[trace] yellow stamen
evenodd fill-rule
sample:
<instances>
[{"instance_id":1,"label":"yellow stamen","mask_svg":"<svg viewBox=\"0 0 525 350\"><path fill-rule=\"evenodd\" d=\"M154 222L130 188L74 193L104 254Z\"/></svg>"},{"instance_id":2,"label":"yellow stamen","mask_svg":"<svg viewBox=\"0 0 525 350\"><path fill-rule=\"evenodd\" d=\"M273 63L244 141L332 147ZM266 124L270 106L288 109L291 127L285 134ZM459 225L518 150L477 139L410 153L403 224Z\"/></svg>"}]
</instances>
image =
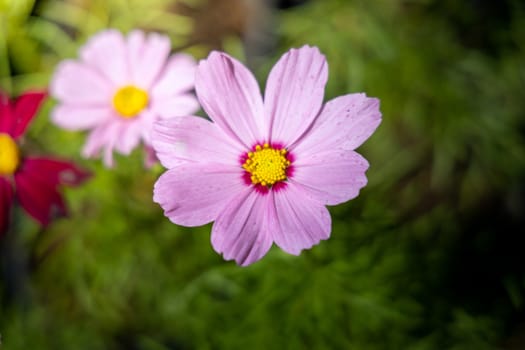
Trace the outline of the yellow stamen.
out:
<instances>
[{"instance_id":1,"label":"yellow stamen","mask_svg":"<svg viewBox=\"0 0 525 350\"><path fill-rule=\"evenodd\" d=\"M18 147L13 139L8 135L4 133L0 133L0 175L12 175L17 169L19 165L20 160L20 156Z\"/></svg>"},{"instance_id":2,"label":"yellow stamen","mask_svg":"<svg viewBox=\"0 0 525 350\"><path fill-rule=\"evenodd\" d=\"M116 93L113 98L113 105L115 109L122 117L127 118L131 118L135 116L139 113L148 105L149 99L147 92L141 89L131 85L129 85L119 89Z\"/></svg>"},{"instance_id":3,"label":"yellow stamen","mask_svg":"<svg viewBox=\"0 0 525 350\"><path fill-rule=\"evenodd\" d=\"M280 181L286 180L286 169L290 166L291 162L286 157L287 151L284 149L274 149L267 143L261 145L255 145L255 152L248 152L246 160L242 166L246 171L250 173L250 179L254 185L259 184L263 186L271 186Z\"/></svg>"}]
</instances>

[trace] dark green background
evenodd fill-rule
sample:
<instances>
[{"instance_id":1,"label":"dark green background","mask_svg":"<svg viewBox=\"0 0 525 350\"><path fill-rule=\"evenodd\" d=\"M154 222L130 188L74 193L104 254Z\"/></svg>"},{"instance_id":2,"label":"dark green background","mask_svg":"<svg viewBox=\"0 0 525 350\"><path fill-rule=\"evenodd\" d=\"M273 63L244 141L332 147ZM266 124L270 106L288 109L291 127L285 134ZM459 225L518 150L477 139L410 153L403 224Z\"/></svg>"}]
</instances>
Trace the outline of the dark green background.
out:
<instances>
[{"instance_id":1,"label":"dark green background","mask_svg":"<svg viewBox=\"0 0 525 350\"><path fill-rule=\"evenodd\" d=\"M244 269L222 259L209 244L210 227L185 228L172 225L152 201L152 186L163 169L159 166L145 171L139 149L128 158L117 156L115 169L105 169L99 160L82 160L79 155L86 134L63 131L49 123L48 113L54 102L48 101L31 127L24 148L27 153L53 154L74 159L95 174L84 187L65 191L72 215L41 231L34 222L17 212L17 225L2 243L0 329L4 349L415 349L525 349L525 323L524 185L525 173L525 7L518 1L376 0L372 1L312 0L300 5L258 15L242 35L232 30L219 38L224 49L252 66L263 87L268 71L284 51L304 44L317 45L327 57L330 73L325 100L354 91L381 98L383 122L375 134L358 150L370 161L369 184L354 201L330 209L333 219L332 238L295 258L274 247L262 261ZM126 31L136 26L169 33L175 47L204 58L212 45L190 39L199 28L212 28L216 23L174 14L173 0L57 1L0 0L0 82L2 89L16 95L28 88L45 88L57 62L75 54L88 37L99 29L112 26ZM190 7L206 9L206 1L193 1Z\"/></svg>"}]
</instances>

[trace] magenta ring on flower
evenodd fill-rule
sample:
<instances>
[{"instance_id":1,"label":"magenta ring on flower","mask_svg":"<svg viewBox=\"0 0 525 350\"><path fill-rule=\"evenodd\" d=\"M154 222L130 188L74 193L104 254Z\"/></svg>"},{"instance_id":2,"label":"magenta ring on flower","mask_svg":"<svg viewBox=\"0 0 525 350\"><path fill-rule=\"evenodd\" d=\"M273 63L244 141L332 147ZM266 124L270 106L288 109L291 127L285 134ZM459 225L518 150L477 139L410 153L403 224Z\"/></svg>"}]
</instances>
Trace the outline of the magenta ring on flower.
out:
<instances>
[{"instance_id":1,"label":"magenta ring on flower","mask_svg":"<svg viewBox=\"0 0 525 350\"><path fill-rule=\"evenodd\" d=\"M249 186L253 185L258 192L262 194L266 194L271 190L278 191L286 186L286 181L293 173L293 155L289 152L280 143L258 143L252 147L250 151L248 151L241 155L240 160L241 167L244 169L243 178L245 184Z\"/></svg>"},{"instance_id":2,"label":"magenta ring on flower","mask_svg":"<svg viewBox=\"0 0 525 350\"><path fill-rule=\"evenodd\" d=\"M263 100L255 78L241 63L224 53L214 52L199 63L196 74L196 91L198 99L211 121L192 116L181 117L157 122L152 133L152 144L161 163L168 169L155 184L154 201L160 204L168 218L174 223L186 226L198 226L214 221L211 237L212 246L227 259L234 259L239 265L248 265L262 258L274 243L286 252L296 255L329 237L331 229L331 218L326 206L339 204L356 197L367 181L365 174L369 163L354 150L370 136L381 122L378 99L368 97L364 94L351 94L335 98L323 105L324 89L328 76L328 67L324 57L317 48L305 46L287 52L273 68L269 76Z\"/></svg>"}]
</instances>

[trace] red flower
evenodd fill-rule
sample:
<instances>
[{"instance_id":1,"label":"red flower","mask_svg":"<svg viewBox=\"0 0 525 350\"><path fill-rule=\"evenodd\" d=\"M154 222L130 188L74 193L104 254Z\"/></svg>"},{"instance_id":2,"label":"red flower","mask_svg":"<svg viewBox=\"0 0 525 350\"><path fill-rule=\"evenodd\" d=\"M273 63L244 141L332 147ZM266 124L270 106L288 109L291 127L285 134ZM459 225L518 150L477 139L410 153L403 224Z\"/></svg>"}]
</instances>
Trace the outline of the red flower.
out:
<instances>
[{"instance_id":1,"label":"red flower","mask_svg":"<svg viewBox=\"0 0 525 350\"><path fill-rule=\"evenodd\" d=\"M0 236L7 230L10 210L15 200L24 208L26 212L45 227L53 218L66 215L67 211L60 190L61 185L77 186L88 178L89 174L77 167L72 163L51 158L27 157L21 155L17 141L23 136L27 127L35 115L45 96L43 92L30 92L22 95L15 101L11 101L4 95L0 93Z\"/></svg>"}]
</instances>

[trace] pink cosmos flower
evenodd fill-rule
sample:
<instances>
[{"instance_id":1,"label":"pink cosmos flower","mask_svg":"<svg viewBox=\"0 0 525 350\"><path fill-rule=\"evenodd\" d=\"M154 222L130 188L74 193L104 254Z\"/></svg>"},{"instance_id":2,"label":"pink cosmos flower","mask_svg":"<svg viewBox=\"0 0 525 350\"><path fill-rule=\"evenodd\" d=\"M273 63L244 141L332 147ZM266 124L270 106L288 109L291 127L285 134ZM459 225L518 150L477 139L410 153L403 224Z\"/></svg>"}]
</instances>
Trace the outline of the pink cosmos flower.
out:
<instances>
[{"instance_id":1,"label":"pink cosmos flower","mask_svg":"<svg viewBox=\"0 0 525 350\"><path fill-rule=\"evenodd\" d=\"M46 94L38 92L30 92L22 95L14 102L10 102L6 96L0 94L0 236L5 232L9 223L10 210L15 200L24 208L26 212L44 226L48 224L54 217L66 214L66 208L60 192L60 185L78 186L90 175L78 168L72 163L50 158L23 156L19 148L19 141L24 134L27 127L35 115Z\"/></svg>"},{"instance_id":2,"label":"pink cosmos flower","mask_svg":"<svg viewBox=\"0 0 525 350\"><path fill-rule=\"evenodd\" d=\"M116 30L105 30L95 35L80 49L80 60L66 60L60 63L55 72L51 84L51 94L59 101L59 105L52 111L52 120L61 127L71 130L92 130L82 151L85 157L95 157L102 149L104 162L109 167L113 165L113 150L127 156L142 141L152 155L150 134L153 122L158 119L195 113L199 107L197 100L189 91L193 89L196 63L192 57L184 54L176 54L169 57L171 44L168 37L154 33L147 35L141 31L134 30L126 37Z\"/></svg>"},{"instance_id":3,"label":"pink cosmos flower","mask_svg":"<svg viewBox=\"0 0 525 350\"><path fill-rule=\"evenodd\" d=\"M212 247L227 259L234 259L239 265L249 265L265 255L273 243L285 251L295 255L329 237L331 229L331 217L325 205L334 205L353 199L367 182L365 175L369 163L354 150L370 136L380 123L379 100L362 94L350 94L336 98L323 105L323 98L328 72L326 60L316 47L305 47L288 51L272 69L268 79L264 100L254 77L242 64L224 53L212 52L207 59L200 62L196 74L196 92L199 100L212 121L197 117L186 116L157 122L152 135L153 146L162 164L169 169L158 179L154 189L154 201L160 204L168 218L174 223L186 226L199 226L215 220L211 236Z\"/></svg>"}]
</instances>

